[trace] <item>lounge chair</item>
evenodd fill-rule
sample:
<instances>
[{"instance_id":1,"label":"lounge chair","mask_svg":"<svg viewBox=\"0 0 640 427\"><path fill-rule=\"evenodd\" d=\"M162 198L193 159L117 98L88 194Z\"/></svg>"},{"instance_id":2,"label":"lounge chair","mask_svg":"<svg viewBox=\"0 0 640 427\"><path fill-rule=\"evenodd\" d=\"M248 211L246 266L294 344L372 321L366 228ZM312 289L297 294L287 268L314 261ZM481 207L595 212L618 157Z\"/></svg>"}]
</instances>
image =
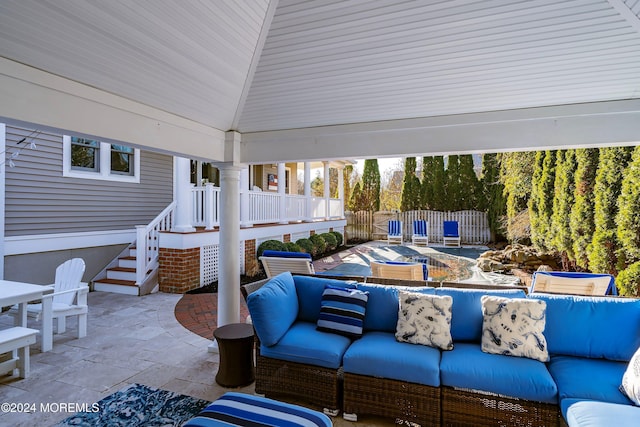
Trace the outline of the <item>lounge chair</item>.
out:
<instances>
[{"instance_id":1,"label":"lounge chair","mask_svg":"<svg viewBox=\"0 0 640 427\"><path fill-rule=\"evenodd\" d=\"M459 232L459 226L458 221L444 221L443 226L443 241L445 246L451 244L457 247L461 247L461 240Z\"/></svg>"},{"instance_id":2,"label":"lounge chair","mask_svg":"<svg viewBox=\"0 0 640 427\"><path fill-rule=\"evenodd\" d=\"M427 280L428 272L426 264L415 262L376 261L372 260L370 263L372 273L372 277L390 278L408 280Z\"/></svg>"},{"instance_id":3,"label":"lounge chair","mask_svg":"<svg viewBox=\"0 0 640 427\"><path fill-rule=\"evenodd\" d=\"M311 255L301 252L289 252L265 250L260 258L259 258L263 266L268 277L272 277L283 272L288 271L294 273L315 274Z\"/></svg>"},{"instance_id":4,"label":"lounge chair","mask_svg":"<svg viewBox=\"0 0 640 427\"><path fill-rule=\"evenodd\" d=\"M588 295L592 296L603 295L617 295L617 291L614 277L608 274L602 274L571 272L549 271L540 271L533 274L530 293L552 293L578 295Z\"/></svg>"},{"instance_id":5,"label":"lounge chair","mask_svg":"<svg viewBox=\"0 0 640 427\"><path fill-rule=\"evenodd\" d=\"M415 245L419 245L423 244L427 247L429 239L428 226L428 222L424 220L416 220L413 222L413 226L412 243Z\"/></svg>"},{"instance_id":6,"label":"lounge chair","mask_svg":"<svg viewBox=\"0 0 640 427\"><path fill-rule=\"evenodd\" d=\"M73 258L63 263L56 268L54 288L54 292L43 297L46 298L52 298L52 318L57 320L57 334L66 332L66 318L72 316L78 316L78 325L77 338L84 338L87 334L87 319L88 313L87 296L89 289L88 284L81 281L85 271L85 264L82 258ZM39 321L42 313L42 303L29 303L26 309L28 317L33 317ZM18 306L13 306L9 313L14 316L18 316Z\"/></svg>"},{"instance_id":7,"label":"lounge chair","mask_svg":"<svg viewBox=\"0 0 640 427\"><path fill-rule=\"evenodd\" d=\"M403 244L403 225L402 221L398 220L390 220L388 223L388 235L387 239L389 244L395 243L399 244Z\"/></svg>"}]
</instances>

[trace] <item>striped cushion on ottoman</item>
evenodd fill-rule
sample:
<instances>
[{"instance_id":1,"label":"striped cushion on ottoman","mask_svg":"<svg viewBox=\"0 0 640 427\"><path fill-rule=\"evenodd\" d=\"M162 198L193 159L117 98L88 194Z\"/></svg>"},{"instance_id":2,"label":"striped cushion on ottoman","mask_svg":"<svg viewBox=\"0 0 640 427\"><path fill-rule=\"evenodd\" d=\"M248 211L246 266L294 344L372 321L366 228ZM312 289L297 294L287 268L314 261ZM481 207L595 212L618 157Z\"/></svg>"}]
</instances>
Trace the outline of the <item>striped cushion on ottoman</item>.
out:
<instances>
[{"instance_id":1,"label":"striped cushion on ottoman","mask_svg":"<svg viewBox=\"0 0 640 427\"><path fill-rule=\"evenodd\" d=\"M228 392L212 403L196 416L183 425L193 427L236 426L253 426L258 427L262 426L285 427L332 427L332 422L325 414L302 407L257 396L232 392Z\"/></svg>"}]
</instances>

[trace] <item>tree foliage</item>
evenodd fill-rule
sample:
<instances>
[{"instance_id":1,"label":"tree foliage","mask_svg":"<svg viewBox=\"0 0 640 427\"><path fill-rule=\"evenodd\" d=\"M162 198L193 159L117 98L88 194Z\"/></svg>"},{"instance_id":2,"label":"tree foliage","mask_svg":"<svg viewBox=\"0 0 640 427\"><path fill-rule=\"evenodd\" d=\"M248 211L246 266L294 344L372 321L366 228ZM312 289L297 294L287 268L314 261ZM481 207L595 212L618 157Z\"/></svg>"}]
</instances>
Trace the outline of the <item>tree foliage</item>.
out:
<instances>
[{"instance_id":1,"label":"tree foliage","mask_svg":"<svg viewBox=\"0 0 640 427\"><path fill-rule=\"evenodd\" d=\"M588 246L591 242L593 238L594 228L594 191L595 181L598 164L599 150L594 148L588 149L580 149L576 150L576 163L574 200L574 204L570 215L570 228L573 245L573 251L577 265L585 269L588 267Z\"/></svg>"},{"instance_id":2,"label":"tree foliage","mask_svg":"<svg viewBox=\"0 0 640 427\"><path fill-rule=\"evenodd\" d=\"M434 210L443 211L447 209L445 186L446 177L445 175L444 158L441 156L435 156L433 159L433 170L432 191L432 209Z\"/></svg>"},{"instance_id":3,"label":"tree foliage","mask_svg":"<svg viewBox=\"0 0 640 427\"><path fill-rule=\"evenodd\" d=\"M481 197L482 191L479 179L475 171L473 157L472 155L461 155L458 159L458 164L459 198L457 202L456 210L478 210L482 209Z\"/></svg>"},{"instance_id":4,"label":"tree foliage","mask_svg":"<svg viewBox=\"0 0 640 427\"><path fill-rule=\"evenodd\" d=\"M421 192L420 201L421 199L421 208L429 210L435 209L433 208L434 188L433 189L434 181L434 157L422 157L422 169Z\"/></svg>"},{"instance_id":5,"label":"tree foliage","mask_svg":"<svg viewBox=\"0 0 640 427\"><path fill-rule=\"evenodd\" d=\"M502 219L506 212L506 206L503 193L504 189L504 185L500 181L500 167L497 153L491 154L484 154L482 160L482 183L486 209L492 240L496 241L500 238L504 237L504 230L502 226Z\"/></svg>"},{"instance_id":6,"label":"tree foliage","mask_svg":"<svg viewBox=\"0 0 640 427\"><path fill-rule=\"evenodd\" d=\"M592 242L589 251L589 267L592 272L617 275L618 253L620 249L620 243L617 237L615 219L618 212L618 200L621 190L624 171L631 157L633 147L612 147L600 149L598 169L596 175L594 190L594 225L595 229Z\"/></svg>"},{"instance_id":7,"label":"tree foliage","mask_svg":"<svg viewBox=\"0 0 640 427\"><path fill-rule=\"evenodd\" d=\"M570 229L569 219L574 200L574 176L576 168L575 151L574 149L558 151L557 157L555 183L555 189L553 203L553 210L551 226L552 244L554 249L565 253L568 260L574 261L573 244Z\"/></svg>"},{"instance_id":8,"label":"tree foliage","mask_svg":"<svg viewBox=\"0 0 640 427\"><path fill-rule=\"evenodd\" d=\"M506 201L506 226L507 238L511 241L515 241L522 237L519 229L523 228L516 220L523 211L527 211L528 201L530 196L533 168L535 157L535 152L516 152L512 153L504 153L500 154L500 177L504 187L504 194Z\"/></svg>"},{"instance_id":9,"label":"tree foliage","mask_svg":"<svg viewBox=\"0 0 640 427\"><path fill-rule=\"evenodd\" d=\"M633 152L631 160L625 171L618 203L619 209L616 220L617 226L617 236L620 242L622 253L625 258L625 263L630 264L640 261L640 146L636 146Z\"/></svg>"},{"instance_id":10,"label":"tree foliage","mask_svg":"<svg viewBox=\"0 0 640 427\"><path fill-rule=\"evenodd\" d=\"M531 196L528 207L531 226L531 239L534 246L544 250L551 248L550 235L549 231L551 221L554 193L556 158L556 151L546 150L548 151L539 151L536 153L534 170L532 178L532 183Z\"/></svg>"},{"instance_id":11,"label":"tree foliage","mask_svg":"<svg viewBox=\"0 0 640 427\"><path fill-rule=\"evenodd\" d=\"M377 159L367 159L364 163L360 199L363 209L361 210L376 211L380 210L380 174Z\"/></svg>"},{"instance_id":12,"label":"tree foliage","mask_svg":"<svg viewBox=\"0 0 640 427\"><path fill-rule=\"evenodd\" d=\"M404 172L400 210L403 211L418 210L421 206L420 197L421 189L420 182L416 175L416 167L417 165L415 157L408 157L405 159Z\"/></svg>"}]
</instances>

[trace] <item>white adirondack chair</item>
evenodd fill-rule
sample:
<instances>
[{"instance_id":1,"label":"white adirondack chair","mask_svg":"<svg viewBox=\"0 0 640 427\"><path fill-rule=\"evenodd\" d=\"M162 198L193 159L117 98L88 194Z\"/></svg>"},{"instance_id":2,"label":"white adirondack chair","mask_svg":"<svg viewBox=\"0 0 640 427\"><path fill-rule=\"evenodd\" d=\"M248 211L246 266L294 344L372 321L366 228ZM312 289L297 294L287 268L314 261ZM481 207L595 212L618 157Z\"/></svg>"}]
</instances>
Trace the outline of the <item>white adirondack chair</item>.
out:
<instances>
[{"instance_id":1,"label":"white adirondack chair","mask_svg":"<svg viewBox=\"0 0 640 427\"><path fill-rule=\"evenodd\" d=\"M87 296L89 289L87 284L82 282L82 277L85 270L85 264L82 258L73 258L60 265L56 268L55 280L53 293L45 296L45 298L53 298L52 303L52 314L57 323L56 333L64 333L66 330L66 317L73 316L78 316L78 338L86 337L87 331L87 321L88 313ZM40 320L42 309L42 303L27 304L27 316L36 318L36 320ZM17 315L17 307L15 306L11 309L11 314Z\"/></svg>"}]
</instances>

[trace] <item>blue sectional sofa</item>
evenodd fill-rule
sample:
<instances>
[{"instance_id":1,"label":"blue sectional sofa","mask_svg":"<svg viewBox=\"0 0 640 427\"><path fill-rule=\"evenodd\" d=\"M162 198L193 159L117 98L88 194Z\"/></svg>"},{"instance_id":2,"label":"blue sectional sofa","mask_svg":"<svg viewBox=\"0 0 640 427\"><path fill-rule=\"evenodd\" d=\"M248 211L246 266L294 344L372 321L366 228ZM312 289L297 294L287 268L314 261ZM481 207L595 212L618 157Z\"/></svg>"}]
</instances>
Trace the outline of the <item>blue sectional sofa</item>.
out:
<instances>
[{"instance_id":1,"label":"blue sectional sofa","mask_svg":"<svg viewBox=\"0 0 640 427\"><path fill-rule=\"evenodd\" d=\"M288 395L323 408L332 415L343 409L345 418L355 420L360 415L369 414L412 422L425 426L482 426L508 425L589 427L610 425L613 418L618 426L640 425L640 410L619 389L628 362L640 344L640 300L603 297L584 297L543 294L526 295L521 289L467 289L425 286L408 288L395 286L368 284L283 273L246 292L247 303L259 342L256 363L256 392L270 396ZM483 319L481 301L482 295L543 300L546 306L546 324L544 334L550 358L548 362L482 351ZM446 350L398 341L395 336L401 290L417 293L451 297L450 331L454 349ZM362 327L362 336L356 339L316 329L326 285L367 292L368 296Z\"/></svg>"}]
</instances>

